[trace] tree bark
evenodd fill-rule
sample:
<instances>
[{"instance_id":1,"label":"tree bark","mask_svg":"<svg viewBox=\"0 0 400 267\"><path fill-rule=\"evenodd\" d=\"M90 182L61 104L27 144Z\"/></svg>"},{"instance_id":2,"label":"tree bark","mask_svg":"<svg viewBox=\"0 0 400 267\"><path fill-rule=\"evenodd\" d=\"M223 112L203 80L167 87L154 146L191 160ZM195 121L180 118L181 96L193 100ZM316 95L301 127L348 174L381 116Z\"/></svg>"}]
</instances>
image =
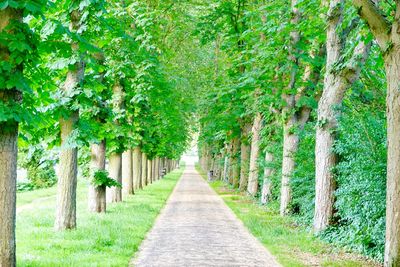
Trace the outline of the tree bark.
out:
<instances>
[{"instance_id":1,"label":"tree bark","mask_svg":"<svg viewBox=\"0 0 400 267\"><path fill-rule=\"evenodd\" d=\"M240 173L239 190L241 191L245 191L248 183L249 168L250 150L249 139L249 135L248 137L250 130L251 130L249 126L245 126L245 127L242 131L242 137L241 146L240 151L241 149L240 156Z\"/></svg>"},{"instance_id":2,"label":"tree bark","mask_svg":"<svg viewBox=\"0 0 400 267\"><path fill-rule=\"evenodd\" d=\"M76 227L76 198L77 176L77 148L64 148L66 147L71 134L78 119L78 115L76 112L67 119L60 119L61 133L61 149L59 168L59 172L57 196L55 230L59 231L67 229L72 229Z\"/></svg>"},{"instance_id":3,"label":"tree bark","mask_svg":"<svg viewBox=\"0 0 400 267\"><path fill-rule=\"evenodd\" d=\"M232 166L232 185L235 189L236 188L239 186L240 170L239 155L238 155L240 147L240 139L238 138L234 138L232 141L232 157L231 162Z\"/></svg>"},{"instance_id":4,"label":"tree bark","mask_svg":"<svg viewBox=\"0 0 400 267\"><path fill-rule=\"evenodd\" d=\"M142 153L141 166L141 183L143 189L146 185L147 187L147 155L144 153Z\"/></svg>"},{"instance_id":5,"label":"tree bark","mask_svg":"<svg viewBox=\"0 0 400 267\"><path fill-rule=\"evenodd\" d=\"M120 153L112 153L109 158L109 172L110 178L111 178L120 183L122 183L122 154ZM122 200L122 191L120 187L111 187L111 202L121 202Z\"/></svg>"},{"instance_id":6,"label":"tree bark","mask_svg":"<svg viewBox=\"0 0 400 267\"><path fill-rule=\"evenodd\" d=\"M293 30L290 34L289 60L292 64L288 88L289 93L282 96L285 102L285 106L283 109L284 116L288 115L288 119L284 122L283 145L282 172L281 189L280 215L285 216L289 211L288 207L291 199L290 179L295 167L295 162L294 155L297 150L299 139L297 133L295 133L295 128L297 125L297 119L295 109L296 105L295 98L295 93L294 91L299 67L297 46L300 39L300 34L298 30ZM297 0L291 0L291 10L293 15L291 21L292 25L297 25L300 20L300 13L297 7Z\"/></svg>"},{"instance_id":7,"label":"tree bark","mask_svg":"<svg viewBox=\"0 0 400 267\"><path fill-rule=\"evenodd\" d=\"M155 179L158 180L159 180L160 176L160 160L157 156L155 159Z\"/></svg>"},{"instance_id":8,"label":"tree bark","mask_svg":"<svg viewBox=\"0 0 400 267\"><path fill-rule=\"evenodd\" d=\"M122 185L122 152L114 152L110 154L109 162L109 166L110 170L109 173L111 178L115 180ZM123 107L124 99L124 94L123 87L118 79L114 83L112 90L113 90L113 107L116 112L120 112ZM122 189L119 187L111 187L111 202L122 202ZM114 119L115 124L118 125L120 124L118 119Z\"/></svg>"},{"instance_id":9,"label":"tree bark","mask_svg":"<svg viewBox=\"0 0 400 267\"><path fill-rule=\"evenodd\" d=\"M233 183L233 177L234 159L233 142L230 142L228 146L229 154L229 159L228 172L228 183L231 184Z\"/></svg>"},{"instance_id":10,"label":"tree bark","mask_svg":"<svg viewBox=\"0 0 400 267\"><path fill-rule=\"evenodd\" d=\"M272 196L272 182L271 178L275 171L270 165L274 162L274 157L272 153L268 151L266 151L265 159L265 163L266 165L264 169L264 176L262 189L261 196L261 204L266 204L271 200Z\"/></svg>"},{"instance_id":11,"label":"tree bark","mask_svg":"<svg viewBox=\"0 0 400 267\"><path fill-rule=\"evenodd\" d=\"M385 257L385 266L400 266L400 180L400 96L400 80L399 76L400 70L400 51L398 44L388 56L385 59L386 74L388 87L387 90L387 141L388 148L387 163L387 189L386 212L386 234Z\"/></svg>"},{"instance_id":12,"label":"tree bark","mask_svg":"<svg viewBox=\"0 0 400 267\"><path fill-rule=\"evenodd\" d=\"M140 147L137 147L133 150L132 155L132 171L134 188L135 190L140 189L142 189L141 176L141 154Z\"/></svg>"},{"instance_id":13,"label":"tree bark","mask_svg":"<svg viewBox=\"0 0 400 267\"><path fill-rule=\"evenodd\" d=\"M147 184L151 184L153 182L152 179L152 161L151 159L147 159Z\"/></svg>"},{"instance_id":14,"label":"tree bark","mask_svg":"<svg viewBox=\"0 0 400 267\"><path fill-rule=\"evenodd\" d=\"M6 122L0 122L0 266L16 266L16 258L15 253L16 249L15 236L16 204L16 191L17 169L17 160L18 148L17 144L18 138L18 122L14 121L8 121ZM4 28L8 26L11 20L22 20L22 12L8 7L0 11L0 33L4 32ZM18 103L22 101L21 93L15 88L13 89L0 89L0 102L6 104L10 101ZM9 56L9 49L0 45L0 60L6 60Z\"/></svg>"},{"instance_id":15,"label":"tree bark","mask_svg":"<svg viewBox=\"0 0 400 267\"><path fill-rule=\"evenodd\" d=\"M222 177L223 181L227 182L228 180L228 173L229 159L227 155L227 153L225 150L224 157L223 173Z\"/></svg>"},{"instance_id":16,"label":"tree bark","mask_svg":"<svg viewBox=\"0 0 400 267\"><path fill-rule=\"evenodd\" d=\"M282 168L281 196L280 208L280 212L281 216L287 215L289 212L289 206L291 199L291 191L290 180L293 173L295 169L295 154L298 150L299 140L298 134L293 132L295 127L297 126L297 121L293 115L284 125L283 151Z\"/></svg>"},{"instance_id":17,"label":"tree bark","mask_svg":"<svg viewBox=\"0 0 400 267\"><path fill-rule=\"evenodd\" d=\"M327 43L327 59L324 86L321 98L318 105L318 118L316 134L315 162L316 174L316 186L315 207L313 228L315 232L319 232L327 228L330 224L333 216L334 206L334 192L336 184L332 170L336 164L336 156L332 150L336 136L337 124L337 118L341 110L337 108L341 105L346 90L358 79L360 71L368 55L370 45L360 41L353 53L352 59L340 70L335 70L335 66L341 59L343 52L343 42L346 40L340 34L340 29L343 17L343 8L344 4L343 0L331 0L328 12Z\"/></svg>"},{"instance_id":18,"label":"tree bark","mask_svg":"<svg viewBox=\"0 0 400 267\"><path fill-rule=\"evenodd\" d=\"M15 251L15 238L16 194L17 164L17 152L18 124L15 122L6 126L5 123L0 123L0 215L0 266L16 266ZM0 100L4 100L3 92L0 92Z\"/></svg>"},{"instance_id":19,"label":"tree bark","mask_svg":"<svg viewBox=\"0 0 400 267\"><path fill-rule=\"evenodd\" d=\"M156 158L153 158L152 161L152 181L155 182L157 180L156 177L157 179L156 174Z\"/></svg>"},{"instance_id":20,"label":"tree bark","mask_svg":"<svg viewBox=\"0 0 400 267\"><path fill-rule=\"evenodd\" d=\"M163 178L165 174L164 169L165 167L164 158L160 158L160 179L161 179ZM201 164L199 163L200 164L200 168L201 168Z\"/></svg>"},{"instance_id":21,"label":"tree bark","mask_svg":"<svg viewBox=\"0 0 400 267\"><path fill-rule=\"evenodd\" d=\"M76 228L76 198L77 176L77 147L69 148L68 142L79 118L79 111L71 111L68 117L64 117L60 118L61 138L61 150L59 164L60 171L59 169L60 176L58 179L58 186L56 206L55 230L59 231L63 230ZM84 62L81 60L76 63L74 68L68 71L65 83L62 90L68 94L79 86L82 82L84 78ZM80 19L81 15L78 10L71 11L70 31L77 31L80 26ZM78 51L80 46L76 43L72 43L71 46L73 51Z\"/></svg>"},{"instance_id":22,"label":"tree bark","mask_svg":"<svg viewBox=\"0 0 400 267\"><path fill-rule=\"evenodd\" d=\"M16 266L15 251L15 241L16 191L17 167L17 152L18 124L16 123L1 123L0 126L0 201L0 250L0 266ZM3 92L0 92L0 100L4 100Z\"/></svg>"},{"instance_id":23,"label":"tree bark","mask_svg":"<svg viewBox=\"0 0 400 267\"><path fill-rule=\"evenodd\" d=\"M133 183L132 155L132 150L126 150L122 155L122 192L123 196L134 194Z\"/></svg>"},{"instance_id":24,"label":"tree bark","mask_svg":"<svg viewBox=\"0 0 400 267\"><path fill-rule=\"evenodd\" d=\"M262 126L262 114L258 112L255 116L253 125L252 130L252 137L250 157L250 167L248 184L247 188L247 192L252 196L256 196L258 189L258 176L259 172L258 159L260 151L260 133Z\"/></svg>"},{"instance_id":25,"label":"tree bark","mask_svg":"<svg viewBox=\"0 0 400 267\"><path fill-rule=\"evenodd\" d=\"M88 200L88 208L90 212L105 213L106 211L106 186L96 186L90 183L89 187ZM91 161L90 166L92 179L97 171L105 170L106 152L106 143L104 139L100 144L91 144Z\"/></svg>"}]
</instances>

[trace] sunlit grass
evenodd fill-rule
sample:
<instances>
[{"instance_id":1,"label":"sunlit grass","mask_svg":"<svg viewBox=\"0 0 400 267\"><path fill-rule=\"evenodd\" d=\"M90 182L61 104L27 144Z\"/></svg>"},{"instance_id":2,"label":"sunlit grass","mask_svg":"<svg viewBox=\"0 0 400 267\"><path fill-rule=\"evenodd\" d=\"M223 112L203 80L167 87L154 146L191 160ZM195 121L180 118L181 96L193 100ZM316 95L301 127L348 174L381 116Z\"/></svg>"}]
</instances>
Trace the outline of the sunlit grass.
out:
<instances>
[{"instance_id":1,"label":"sunlit grass","mask_svg":"<svg viewBox=\"0 0 400 267\"><path fill-rule=\"evenodd\" d=\"M151 228L156 218L169 196L182 173L183 168L169 174L162 180L156 182L137 192L134 196L130 196L121 203L108 204L107 214L92 214L87 211L87 186L83 182L79 183L77 195L77 220L78 228L72 231L58 232L53 231L55 197L47 197L55 194L55 188L39 191L19 193L18 198L19 206L28 203L39 197L46 197L43 201L37 202L28 210L24 210L19 213L17 219L17 266L127 266L130 259L135 253L146 234Z\"/></svg>"}]
</instances>

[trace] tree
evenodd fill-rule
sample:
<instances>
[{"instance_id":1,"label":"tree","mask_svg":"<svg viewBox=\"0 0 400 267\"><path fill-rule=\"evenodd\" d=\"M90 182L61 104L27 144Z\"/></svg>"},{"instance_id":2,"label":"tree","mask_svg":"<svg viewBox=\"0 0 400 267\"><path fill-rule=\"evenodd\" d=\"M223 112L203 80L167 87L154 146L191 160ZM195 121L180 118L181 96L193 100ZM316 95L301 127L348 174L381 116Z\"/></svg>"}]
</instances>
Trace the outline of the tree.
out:
<instances>
[{"instance_id":1,"label":"tree","mask_svg":"<svg viewBox=\"0 0 400 267\"><path fill-rule=\"evenodd\" d=\"M23 21L23 17L29 15L39 15L42 7L47 3L44 1L33 1L29 6L22 2L13 2L11 3L2 1L0 5L0 102L0 189L1 194L0 205L0 212L2 215L0 219L0 234L2 237L0 241L0 265L9 266L16 266L15 249L15 219L16 213L15 209L16 203L17 151L18 126L21 121L25 121L29 123L32 119L31 115L32 107L29 106L30 93L32 92L24 73L24 68L34 62L36 54L37 39L34 34Z\"/></svg>"},{"instance_id":2,"label":"tree","mask_svg":"<svg viewBox=\"0 0 400 267\"><path fill-rule=\"evenodd\" d=\"M400 219L398 215L400 207L397 204L400 198L399 182L400 176L400 141L398 137L400 133L400 123L399 86L400 82L398 74L399 70L398 68L400 59L399 46L399 23L395 18L392 23L384 16L382 10L378 5L379 2L359 0L353 0L353 4L358 8L360 16L366 21L380 48L384 56L387 84L387 140L388 144L387 165L387 180L386 225L385 266L400 266ZM390 14L398 14L400 9L397 5Z\"/></svg>"},{"instance_id":3,"label":"tree","mask_svg":"<svg viewBox=\"0 0 400 267\"><path fill-rule=\"evenodd\" d=\"M360 35L357 44L354 48L353 55L349 60L344 57L345 43L352 29L355 27L354 22L342 32L339 31L342 25L344 10L344 1L340 0L333 0L329 4L327 26L327 58L323 92L318 104L318 116L316 136L315 159L316 194L315 198L314 231L318 232L324 230L331 222L333 214L334 204L334 193L336 186L333 171L337 160L333 148L336 137L337 123L337 118L341 110L337 107L341 105L346 90L358 79L362 67L368 55L371 44L365 42Z\"/></svg>"},{"instance_id":4,"label":"tree","mask_svg":"<svg viewBox=\"0 0 400 267\"><path fill-rule=\"evenodd\" d=\"M1 171L0 178L1 193L2 197L0 201L0 212L2 215L0 221L0 233L2 237L0 243L0 264L6 266L16 266L15 251L15 221L16 191L17 165L17 156L18 120L7 118L0 121L0 167ZM22 11L11 7L7 7L0 9L0 32L2 36L12 34L16 29L11 27L13 22L21 23L22 19ZM12 74L22 76L22 65L12 61L11 53L10 48L7 44L1 44L0 49L0 53L2 75L10 80ZM7 86L5 81L3 80L0 86L0 104L4 107L15 105L21 101L22 93L16 85ZM5 64L9 64L12 68L10 72L6 72Z\"/></svg>"},{"instance_id":5,"label":"tree","mask_svg":"<svg viewBox=\"0 0 400 267\"><path fill-rule=\"evenodd\" d=\"M68 229L72 229L76 227L76 197L77 175L78 150L76 146L69 146L70 140L79 118L79 110L73 109L60 116L61 145L60 162L60 176L58 180L57 198L55 224L54 226L57 231ZM79 50L79 44L76 40L71 42L71 48L72 52L77 58L73 66L68 72L64 83L61 89L65 95L74 95L83 82L84 76L84 62L81 54ZM78 6L72 4L69 14L69 30L74 33L79 32L81 26L81 11Z\"/></svg>"},{"instance_id":6,"label":"tree","mask_svg":"<svg viewBox=\"0 0 400 267\"><path fill-rule=\"evenodd\" d=\"M258 159L260 152L260 135L262 124L262 115L259 111L255 116L252 128L252 138L250 158L249 178L248 181L247 192L252 196L256 196L256 195L258 191L258 178L259 172Z\"/></svg>"}]
</instances>

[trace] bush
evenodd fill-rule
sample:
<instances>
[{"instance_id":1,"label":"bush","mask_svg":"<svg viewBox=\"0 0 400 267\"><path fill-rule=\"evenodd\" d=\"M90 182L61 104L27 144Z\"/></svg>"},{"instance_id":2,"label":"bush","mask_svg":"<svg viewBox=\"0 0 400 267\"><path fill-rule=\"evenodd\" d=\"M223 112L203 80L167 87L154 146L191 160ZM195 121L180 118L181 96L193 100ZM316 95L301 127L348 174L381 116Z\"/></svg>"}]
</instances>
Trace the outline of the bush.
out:
<instances>
[{"instance_id":1,"label":"bush","mask_svg":"<svg viewBox=\"0 0 400 267\"><path fill-rule=\"evenodd\" d=\"M122 188L122 185L114 179L110 178L108 172L105 170L99 170L94 173L94 176L92 180L92 184L97 187L103 187L101 186L110 187L117 187Z\"/></svg>"},{"instance_id":2,"label":"bush","mask_svg":"<svg viewBox=\"0 0 400 267\"><path fill-rule=\"evenodd\" d=\"M297 164L295 171L291 180L292 194L291 210L296 217L298 223L302 224L311 225L312 223L314 213L315 189L315 122L311 122L306 125L304 129L300 134L300 139L299 150L295 157Z\"/></svg>"},{"instance_id":3,"label":"bush","mask_svg":"<svg viewBox=\"0 0 400 267\"><path fill-rule=\"evenodd\" d=\"M385 229L386 185L386 138L384 113L380 111L374 112L367 110L357 111L349 105L344 108L342 116L339 121L338 137L334 150L338 155L339 162L335 170L337 184L335 208L335 218L336 224L325 231L322 235L323 240L346 247L379 260L383 260ZM299 151L296 156L297 167L291 181L293 198L291 209L299 223L311 226L313 218L315 191L315 131L313 123L308 123L301 135Z\"/></svg>"},{"instance_id":4,"label":"bush","mask_svg":"<svg viewBox=\"0 0 400 267\"><path fill-rule=\"evenodd\" d=\"M336 192L336 214L340 223L328 230L324 235L326 239L356 250L373 257L382 260L384 248L385 228L386 180L386 145L385 118L383 112L374 112L364 110L360 112L353 112L351 117L345 116L341 119L340 136L335 146L335 151L339 156L340 161L336 169L338 188Z\"/></svg>"},{"instance_id":5,"label":"bush","mask_svg":"<svg viewBox=\"0 0 400 267\"><path fill-rule=\"evenodd\" d=\"M18 187L26 189L31 188L31 190L36 189L49 187L54 185L57 181L56 172L55 174L54 166L56 163L55 155L53 155L52 151L47 151L43 145L39 144L25 149L21 149L19 156L19 167L27 170L27 178L29 181L29 186L25 183L21 183Z\"/></svg>"},{"instance_id":6,"label":"bush","mask_svg":"<svg viewBox=\"0 0 400 267\"><path fill-rule=\"evenodd\" d=\"M25 182L17 182L17 191L20 192L31 191L35 189L32 183L28 182L29 183Z\"/></svg>"}]
</instances>

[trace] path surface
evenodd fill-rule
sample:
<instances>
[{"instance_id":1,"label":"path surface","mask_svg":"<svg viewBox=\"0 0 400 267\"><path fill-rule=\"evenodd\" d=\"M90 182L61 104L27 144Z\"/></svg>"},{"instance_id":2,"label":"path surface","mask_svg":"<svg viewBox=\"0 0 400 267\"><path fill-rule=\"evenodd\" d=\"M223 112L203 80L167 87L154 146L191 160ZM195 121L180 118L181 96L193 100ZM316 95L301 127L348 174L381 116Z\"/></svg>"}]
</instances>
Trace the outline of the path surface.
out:
<instances>
[{"instance_id":1,"label":"path surface","mask_svg":"<svg viewBox=\"0 0 400 267\"><path fill-rule=\"evenodd\" d=\"M209 186L195 170L193 166L188 166L152 229L141 246L136 258L131 261L131 266L146 267L154 266L161 267L165 266L172 267L182 266L186 267L195 266L255 266L259 267L280 266L256 238L252 236L224 202Z\"/></svg>"}]
</instances>

